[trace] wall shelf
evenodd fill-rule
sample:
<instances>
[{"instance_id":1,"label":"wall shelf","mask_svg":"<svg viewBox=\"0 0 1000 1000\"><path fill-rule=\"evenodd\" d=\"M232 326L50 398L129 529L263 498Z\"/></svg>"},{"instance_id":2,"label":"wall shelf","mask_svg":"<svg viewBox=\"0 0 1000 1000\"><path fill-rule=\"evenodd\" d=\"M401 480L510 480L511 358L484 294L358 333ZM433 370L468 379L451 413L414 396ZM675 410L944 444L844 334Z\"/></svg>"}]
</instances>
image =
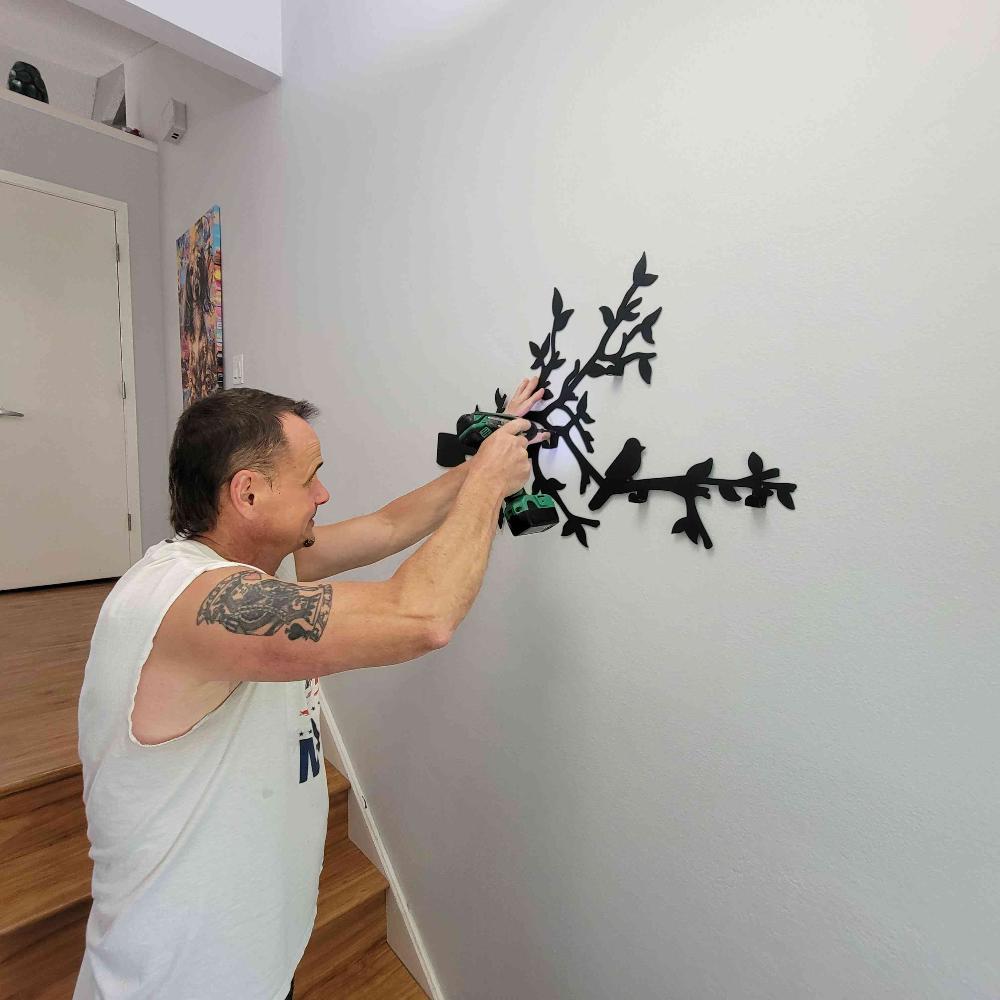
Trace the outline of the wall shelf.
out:
<instances>
[{"instance_id":1,"label":"wall shelf","mask_svg":"<svg viewBox=\"0 0 1000 1000\"><path fill-rule=\"evenodd\" d=\"M89 129L121 141L155 152L158 147L156 143L144 138L140 138L90 119L65 111L31 98L5 90L0 90L0 97L10 102Z\"/></svg>"}]
</instances>

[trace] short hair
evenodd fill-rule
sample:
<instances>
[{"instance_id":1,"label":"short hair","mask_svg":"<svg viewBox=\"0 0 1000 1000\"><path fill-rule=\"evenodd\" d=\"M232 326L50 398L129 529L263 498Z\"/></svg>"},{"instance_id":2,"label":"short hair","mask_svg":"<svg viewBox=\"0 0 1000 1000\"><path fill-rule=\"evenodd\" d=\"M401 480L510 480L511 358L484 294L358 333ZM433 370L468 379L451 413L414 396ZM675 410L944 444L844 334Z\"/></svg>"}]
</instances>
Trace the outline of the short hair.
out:
<instances>
[{"instance_id":1,"label":"short hair","mask_svg":"<svg viewBox=\"0 0 1000 1000\"><path fill-rule=\"evenodd\" d=\"M185 538L211 530L218 521L220 492L240 469L257 470L270 482L275 470L275 460L288 445L280 419L286 412L310 421L319 411L311 402L290 398L251 388L233 388L216 392L189 405L179 418L174 432L169 459L170 522L178 536Z\"/></svg>"}]
</instances>

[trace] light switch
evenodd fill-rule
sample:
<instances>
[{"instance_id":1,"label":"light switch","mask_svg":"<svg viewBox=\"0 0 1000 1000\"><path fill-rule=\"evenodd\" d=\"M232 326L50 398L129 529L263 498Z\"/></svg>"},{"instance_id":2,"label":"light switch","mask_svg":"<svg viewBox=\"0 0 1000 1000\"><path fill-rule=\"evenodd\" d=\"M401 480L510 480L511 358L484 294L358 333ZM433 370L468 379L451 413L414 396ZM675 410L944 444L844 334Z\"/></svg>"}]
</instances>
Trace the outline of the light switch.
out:
<instances>
[{"instance_id":1,"label":"light switch","mask_svg":"<svg viewBox=\"0 0 1000 1000\"><path fill-rule=\"evenodd\" d=\"M241 353L234 356L233 363L233 371L231 381L232 386L241 386L245 384L244 365L244 355Z\"/></svg>"}]
</instances>

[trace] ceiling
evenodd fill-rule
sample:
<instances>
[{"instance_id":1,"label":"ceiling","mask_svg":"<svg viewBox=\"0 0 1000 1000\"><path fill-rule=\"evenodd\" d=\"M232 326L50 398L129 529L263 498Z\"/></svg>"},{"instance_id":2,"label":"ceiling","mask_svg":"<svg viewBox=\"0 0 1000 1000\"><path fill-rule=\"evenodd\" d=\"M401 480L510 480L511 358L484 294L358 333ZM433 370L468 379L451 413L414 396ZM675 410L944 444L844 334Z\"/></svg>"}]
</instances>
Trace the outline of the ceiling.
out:
<instances>
[{"instance_id":1,"label":"ceiling","mask_svg":"<svg viewBox=\"0 0 1000 1000\"><path fill-rule=\"evenodd\" d=\"M150 39L81 8L66 0L0 0L0 43L28 54L93 77L100 77L114 69L132 56L155 43Z\"/></svg>"}]
</instances>

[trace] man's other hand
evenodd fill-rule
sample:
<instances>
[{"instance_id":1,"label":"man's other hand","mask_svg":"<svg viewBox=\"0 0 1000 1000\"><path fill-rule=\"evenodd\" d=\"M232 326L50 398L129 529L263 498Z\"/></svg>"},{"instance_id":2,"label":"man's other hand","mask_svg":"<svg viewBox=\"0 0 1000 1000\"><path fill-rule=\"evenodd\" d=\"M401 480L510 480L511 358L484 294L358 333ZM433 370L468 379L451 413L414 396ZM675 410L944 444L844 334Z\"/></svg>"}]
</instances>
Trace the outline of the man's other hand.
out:
<instances>
[{"instance_id":1,"label":"man's other hand","mask_svg":"<svg viewBox=\"0 0 1000 1000\"><path fill-rule=\"evenodd\" d=\"M545 389L536 389L538 381L538 375L524 379L509 397L504 412L521 418L539 401L543 398Z\"/></svg>"}]
</instances>

